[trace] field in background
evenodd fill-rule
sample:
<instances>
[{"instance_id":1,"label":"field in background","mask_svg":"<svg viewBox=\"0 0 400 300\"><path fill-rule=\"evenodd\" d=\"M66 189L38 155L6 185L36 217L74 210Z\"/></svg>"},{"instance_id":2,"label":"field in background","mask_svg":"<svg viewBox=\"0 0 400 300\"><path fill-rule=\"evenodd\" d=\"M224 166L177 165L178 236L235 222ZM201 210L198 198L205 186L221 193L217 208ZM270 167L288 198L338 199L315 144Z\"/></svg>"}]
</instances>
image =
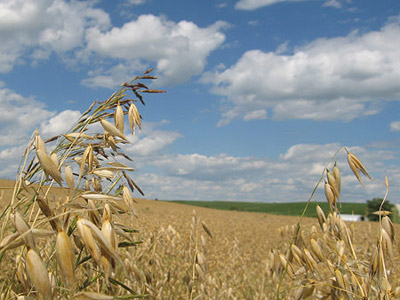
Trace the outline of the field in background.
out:
<instances>
[{"instance_id":1,"label":"field in background","mask_svg":"<svg viewBox=\"0 0 400 300\"><path fill-rule=\"evenodd\" d=\"M160 202L164 202L175 203L214 209L223 210L264 213L273 215L294 216L300 216L307 202L277 203L246 202L218 201L200 201L178 200L174 200L172 201L157 201ZM367 205L366 203L355 203L343 202L340 210L342 214L347 214L364 215L366 211ZM5 195L11 196L14 181L8 180L0 180L0 197L2 189L6 194ZM316 203L312 202L305 214L305 216L315 218L316 216L315 207ZM329 209L327 202L321 202L317 204L327 213Z\"/></svg>"},{"instance_id":2,"label":"field in background","mask_svg":"<svg viewBox=\"0 0 400 300\"><path fill-rule=\"evenodd\" d=\"M223 210L231 210L238 211L257 212L277 215L296 216L300 216L307 203L305 202L281 203L270 203L248 202L239 202L217 201L193 201L175 200L171 202L190 205ZM367 203L353 203L343 202L340 210L342 214L348 214L363 215L366 213ZM305 214L306 217L316 217L315 202L312 202ZM325 213L329 212L328 202L318 203Z\"/></svg>"},{"instance_id":3,"label":"field in background","mask_svg":"<svg viewBox=\"0 0 400 300\"><path fill-rule=\"evenodd\" d=\"M268 259L274 249L288 249L287 241L299 218L292 216L282 216L263 213L233 210L229 207L232 203L224 203L228 210L218 210L190 205L172 202L138 199L134 207L137 215L133 218L133 226L138 232L133 234L134 240L142 242L134 249L126 250L122 247L119 252L127 267L126 276L132 280L124 281L135 293L149 295L148 299L189 299L192 285L194 295L202 295L206 297L218 295L216 299L269 299L269 295L273 295L276 286L269 281L270 276L267 265ZM351 227L358 250L367 249L376 242L379 228L377 223L365 222L355 222ZM193 256L194 252L201 258L203 275L197 277L194 284L189 281L194 271ZM304 233L320 229L316 218L304 218L301 223ZM55 202L66 195L61 189L54 189L48 199ZM3 189L4 193L0 204L3 208L11 195L12 189ZM291 206L292 214L301 213L304 203L297 203ZM298 285L286 286L285 295L293 295ZM13 182L0 180L0 187L12 187ZM122 218L115 218L114 222L120 223L130 221ZM204 229L204 223L212 234L211 238ZM256 204L246 203L254 208ZM398 233L400 226L395 224ZM313 204L309 211L315 210ZM260 205L270 208L275 206ZM234 203L241 207L242 203ZM275 208L274 213L280 212Z\"/></svg>"}]
</instances>

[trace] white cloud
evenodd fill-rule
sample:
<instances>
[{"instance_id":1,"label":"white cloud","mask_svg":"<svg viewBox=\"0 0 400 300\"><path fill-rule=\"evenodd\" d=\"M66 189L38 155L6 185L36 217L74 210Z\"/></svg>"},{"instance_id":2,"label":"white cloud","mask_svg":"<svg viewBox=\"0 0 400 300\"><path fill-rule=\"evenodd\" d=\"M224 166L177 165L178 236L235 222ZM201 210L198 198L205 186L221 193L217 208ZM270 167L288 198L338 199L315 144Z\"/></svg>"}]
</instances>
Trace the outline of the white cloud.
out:
<instances>
[{"instance_id":1,"label":"white cloud","mask_svg":"<svg viewBox=\"0 0 400 300\"><path fill-rule=\"evenodd\" d=\"M230 156L225 154L221 154L214 156L207 156L195 153L194 154L180 155L172 155L162 156L158 159L151 162L151 164L157 166L167 174L171 175L200 180L210 180L214 181L225 180L228 178L234 178L247 177L250 173L255 174L264 173L267 162L262 160L257 160L250 157L239 158Z\"/></svg>"},{"instance_id":2,"label":"white cloud","mask_svg":"<svg viewBox=\"0 0 400 300\"><path fill-rule=\"evenodd\" d=\"M240 0L235 4L235 8L239 10L246 10L250 11L251 10L255 10L259 8L272 5L277 3L286 2L295 2L308 1L306 0Z\"/></svg>"},{"instance_id":3,"label":"white cloud","mask_svg":"<svg viewBox=\"0 0 400 300\"><path fill-rule=\"evenodd\" d=\"M88 86L113 88L117 85L129 79L138 68L147 68L149 64L156 65L159 77L158 84L177 84L189 80L192 76L200 74L205 67L208 55L222 45L225 39L223 29L227 27L227 23L220 21L207 27L202 28L189 21L172 22L165 17L159 17L152 15L141 15L135 20L124 24L120 27L111 27L110 17L106 12L100 9L94 8L96 1L36 0L5 0L0 3L0 72L10 72L14 65L48 59L53 52L58 55L69 64L87 63L91 70L83 83ZM144 1L132 0L131 4L140 4ZM99 64L103 67L96 68Z\"/></svg>"},{"instance_id":4,"label":"white cloud","mask_svg":"<svg viewBox=\"0 0 400 300\"><path fill-rule=\"evenodd\" d=\"M250 11L254 10L279 3L288 2L300 2L311 1L309 0L240 0L235 4L235 8L239 10L245 10ZM342 6L341 2L337 0L328 0L324 2L323 6L328 7L330 7L341 8Z\"/></svg>"},{"instance_id":5,"label":"white cloud","mask_svg":"<svg viewBox=\"0 0 400 300\"><path fill-rule=\"evenodd\" d=\"M154 155L158 153L166 147L174 142L179 138L183 136L177 132L160 130L156 130L144 135L140 134L140 138L138 138L134 141L132 145L126 146L125 150L131 155L136 156L150 156Z\"/></svg>"},{"instance_id":6,"label":"white cloud","mask_svg":"<svg viewBox=\"0 0 400 300\"><path fill-rule=\"evenodd\" d=\"M259 26L260 24L261 23L257 20L250 20L249 22L248 20L248 25L253 26Z\"/></svg>"},{"instance_id":7,"label":"white cloud","mask_svg":"<svg viewBox=\"0 0 400 300\"><path fill-rule=\"evenodd\" d=\"M168 20L164 17L159 17L152 15L141 15L137 20L126 23L121 27L114 27L108 31L103 31L98 28L92 28L88 30L87 39L87 50L107 58L121 59L128 62L135 62L143 60L156 63L159 76L159 82L166 84L175 84L187 81L191 76L199 74L202 72L206 63L207 56L224 42L226 36L220 31L228 25L223 22L218 22L206 28L201 28L189 21L181 21L177 23Z\"/></svg>"},{"instance_id":8,"label":"white cloud","mask_svg":"<svg viewBox=\"0 0 400 300\"><path fill-rule=\"evenodd\" d=\"M17 172L18 167L25 149L28 145L35 129L38 129L42 137L46 138L63 133L80 117L80 112L68 110L58 113L48 110L43 102L37 100L33 97L25 97L7 88L0 82L0 117L0 178L14 178Z\"/></svg>"},{"instance_id":9,"label":"white cloud","mask_svg":"<svg viewBox=\"0 0 400 300\"><path fill-rule=\"evenodd\" d=\"M53 117L55 113L46 109L45 105L43 103L36 100L32 97L25 97L7 88L0 88L0 107L2 108L0 111L0 145L4 147L5 146L16 145L21 143L26 144L29 137L42 120Z\"/></svg>"},{"instance_id":10,"label":"white cloud","mask_svg":"<svg viewBox=\"0 0 400 300\"><path fill-rule=\"evenodd\" d=\"M129 4L136 5L142 5L147 2L145 1L147 0L127 0L125 1Z\"/></svg>"},{"instance_id":11,"label":"white cloud","mask_svg":"<svg viewBox=\"0 0 400 300\"><path fill-rule=\"evenodd\" d=\"M243 118L246 121L261 119L265 119L267 118L267 114L266 110L262 109L261 110L257 110L246 113Z\"/></svg>"},{"instance_id":12,"label":"white cloud","mask_svg":"<svg viewBox=\"0 0 400 300\"><path fill-rule=\"evenodd\" d=\"M390 129L392 132L396 131L400 131L400 121L393 121L395 122L391 122L390 125Z\"/></svg>"},{"instance_id":13,"label":"white cloud","mask_svg":"<svg viewBox=\"0 0 400 300\"><path fill-rule=\"evenodd\" d=\"M224 97L227 104L222 113L222 118L218 125L224 125L236 118L244 118L266 109L268 115L275 119L297 119L350 121L355 118L379 113L377 102L383 101L400 100L400 87L397 82L400 77L400 40L396 37L400 35L400 18L395 18L380 30L361 34L354 32L347 36L328 39L319 39L302 47L295 48L292 54L282 54L278 52L264 52L260 50L247 51L235 64L224 70L218 70L213 74L205 74L203 80L214 84L213 92Z\"/></svg>"},{"instance_id":14,"label":"white cloud","mask_svg":"<svg viewBox=\"0 0 400 300\"><path fill-rule=\"evenodd\" d=\"M39 128L41 135L46 138L51 137L48 135L58 134L68 126L70 126L72 119L76 120L78 112L70 111L61 112L56 116L56 112L48 110L44 104L33 97L25 97L5 87L0 84L0 118L0 178L14 178L17 172L18 167L25 149L28 145L31 137L35 129Z\"/></svg>"},{"instance_id":15,"label":"white cloud","mask_svg":"<svg viewBox=\"0 0 400 300\"><path fill-rule=\"evenodd\" d=\"M134 178L144 191L147 197L163 199L220 200L251 201L307 201L314 187L317 183L325 167L340 146L334 143L322 145L302 144L292 146L277 159L260 159L249 157L235 157L225 154L220 154L208 156L195 153L183 155L162 154L149 159L141 158L143 164ZM352 173L347 164L345 152L343 148L335 158L342 172L342 201L362 201L384 195L385 187L382 180L384 175L388 173L392 187L396 185L400 178L392 167L386 167L386 162L395 159L395 153L388 151L369 151L361 147L349 147L350 151L357 155L375 179L374 181L365 180L366 188L362 187ZM317 191L314 200L326 202L322 185ZM391 192L392 196L399 194L400 190L395 187ZM152 172L146 171L150 167ZM333 165L331 161L329 168Z\"/></svg>"},{"instance_id":16,"label":"white cloud","mask_svg":"<svg viewBox=\"0 0 400 300\"><path fill-rule=\"evenodd\" d=\"M340 8L342 7L342 3L340 1L336 0L329 0L327 1L322 5L328 7Z\"/></svg>"},{"instance_id":17,"label":"white cloud","mask_svg":"<svg viewBox=\"0 0 400 300\"><path fill-rule=\"evenodd\" d=\"M106 70L102 68L96 70L88 71L89 78L84 79L82 82L85 85L91 87L95 87L114 88L131 79L137 74L141 73L147 68L138 61L134 61L127 63L123 64L123 63L118 64Z\"/></svg>"},{"instance_id":18,"label":"white cloud","mask_svg":"<svg viewBox=\"0 0 400 300\"><path fill-rule=\"evenodd\" d=\"M45 121L41 122L40 128L40 132L44 137L49 138L57 135L66 133L70 129L74 123L76 123L81 115L82 114L78 111L66 110L59 113L53 117Z\"/></svg>"},{"instance_id":19,"label":"white cloud","mask_svg":"<svg viewBox=\"0 0 400 300\"><path fill-rule=\"evenodd\" d=\"M101 10L92 7L94 2L90 1L65 1L61 0L57 1L45 0L5 0L0 3L0 39L3 41L0 45L0 72L9 72L15 64L22 63L26 56L30 56L34 59L44 59L48 57L52 51L62 54L68 51L82 46L86 29L93 27L104 29L108 27L110 23L108 14Z\"/></svg>"}]
</instances>

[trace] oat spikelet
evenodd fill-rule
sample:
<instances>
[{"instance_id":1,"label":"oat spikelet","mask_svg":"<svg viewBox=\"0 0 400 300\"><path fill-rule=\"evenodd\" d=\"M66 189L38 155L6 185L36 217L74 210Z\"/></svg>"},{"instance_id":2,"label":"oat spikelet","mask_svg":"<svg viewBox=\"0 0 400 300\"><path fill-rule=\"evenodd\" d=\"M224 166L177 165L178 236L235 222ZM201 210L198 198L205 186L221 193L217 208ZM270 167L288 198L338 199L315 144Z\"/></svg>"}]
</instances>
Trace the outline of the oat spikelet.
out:
<instances>
[{"instance_id":1,"label":"oat spikelet","mask_svg":"<svg viewBox=\"0 0 400 300\"><path fill-rule=\"evenodd\" d=\"M127 139L120 130L111 123L106 120L102 118L100 118L100 122L106 132L110 133L111 135L119 137L125 141L129 141Z\"/></svg>"},{"instance_id":2,"label":"oat spikelet","mask_svg":"<svg viewBox=\"0 0 400 300\"><path fill-rule=\"evenodd\" d=\"M92 174L93 174L100 177L104 178L108 178L110 179L114 178L114 172L111 170L107 168L98 168L94 170L93 169Z\"/></svg>"},{"instance_id":3,"label":"oat spikelet","mask_svg":"<svg viewBox=\"0 0 400 300\"><path fill-rule=\"evenodd\" d=\"M64 282L66 286L72 289L75 285L75 279L74 256L74 252L72 244L69 236L61 229L60 230L57 235L56 244L56 255L58 264L61 270L63 282Z\"/></svg>"},{"instance_id":4,"label":"oat spikelet","mask_svg":"<svg viewBox=\"0 0 400 300\"><path fill-rule=\"evenodd\" d=\"M22 239L18 241L14 241L20 236L18 232L15 232L15 233L5 236L0 242L0 251L4 249L5 248L9 249L13 249L20 246L24 244L24 242Z\"/></svg>"},{"instance_id":5,"label":"oat spikelet","mask_svg":"<svg viewBox=\"0 0 400 300\"><path fill-rule=\"evenodd\" d=\"M81 178L84 173L86 164L87 164L87 171L90 172L91 172L93 165L93 148L90 142L89 144L86 148L82 156L82 158L80 164L80 169L79 178Z\"/></svg>"},{"instance_id":6,"label":"oat spikelet","mask_svg":"<svg viewBox=\"0 0 400 300\"><path fill-rule=\"evenodd\" d=\"M18 211L16 211L13 218L14 224L18 232L22 237L22 239L27 246L33 249L36 249L34 238L33 234L29 225L23 217Z\"/></svg>"},{"instance_id":7,"label":"oat spikelet","mask_svg":"<svg viewBox=\"0 0 400 300\"><path fill-rule=\"evenodd\" d=\"M75 186L74 183L74 181L72 169L69 165L66 165L65 168L65 176L67 183L69 187L69 188L73 190Z\"/></svg>"},{"instance_id":8,"label":"oat spikelet","mask_svg":"<svg viewBox=\"0 0 400 300\"><path fill-rule=\"evenodd\" d=\"M313 253L317 256L320 261L324 261L324 257L322 253L320 245L319 245L315 239L311 238L310 243L311 245L311 249Z\"/></svg>"},{"instance_id":9,"label":"oat spikelet","mask_svg":"<svg viewBox=\"0 0 400 300\"><path fill-rule=\"evenodd\" d=\"M37 290L43 297L46 300L52 299L51 286L50 284L48 272L46 267L39 255L32 249L28 249L26 256L26 267L27 273L31 281Z\"/></svg>"},{"instance_id":10,"label":"oat spikelet","mask_svg":"<svg viewBox=\"0 0 400 300\"><path fill-rule=\"evenodd\" d=\"M119 102L118 101L118 105L117 105L115 110L114 117L115 126L122 134L124 131L124 113L122 108Z\"/></svg>"},{"instance_id":11,"label":"oat spikelet","mask_svg":"<svg viewBox=\"0 0 400 300\"><path fill-rule=\"evenodd\" d=\"M84 219L78 219L77 223L77 227L80 235L86 247L87 247L93 258L96 262L98 264L100 263L101 255L100 250L93 236L91 231L88 227L84 225L82 221Z\"/></svg>"},{"instance_id":12,"label":"oat spikelet","mask_svg":"<svg viewBox=\"0 0 400 300\"><path fill-rule=\"evenodd\" d=\"M39 134L37 130L36 129L35 145L37 151L39 149L47 153L46 147L44 142L40 135Z\"/></svg>"},{"instance_id":13,"label":"oat spikelet","mask_svg":"<svg viewBox=\"0 0 400 300\"><path fill-rule=\"evenodd\" d=\"M381 234L383 239L382 244L387 253L388 253L389 259L393 260L394 256L393 251L393 246L392 241L390 236L385 229L382 228L381 230Z\"/></svg>"},{"instance_id":14,"label":"oat spikelet","mask_svg":"<svg viewBox=\"0 0 400 300\"><path fill-rule=\"evenodd\" d=\"M325 189L325 195L328 202L331 210L333 210L336 204L336 201L334 193L332 188L330 184L325 180L324 191Z\"/></svg>"},{"instance_id":15,"label":"oat spikelet","mask_svg":"<svg viewBox=\"0 0 400 300\"><path fill-rule=\"evenodd\" d=\"M111 224L110 217L111 219L111 213L110 208L108 204L106 204L104 209L103 220L101 231L112 247L115 251L117 248L117 244L118 244L115 232ZM115 266L115 261L111 258L103 255L101 259L104 270L105 275L107 284L108 284L108 279L110 275L112 270Z\"/></svg>"},{"instance_id":16,"label":"oat spikelet","mask_svg":"<svg viewBox=\"0 0 400 300\"><path fill-rule=\"evenodd\" d=\"M123 199L125 203L128 207L131 207L131 205L134 200L129 190L126 186L125 184L123 187Z\"/></svg>"},{"instance_id":17,"label":"oat spikelet","mask_svg":"<svg viewBox=\"0 0 400 300\"><path fill-rule=\"evenodd\" d=\"M293 278L294 276L294 271L292 265L288 262L286 258L283 254L279 254L279 259L284 269L285 267L290 278Z\"/></svg>"},{"instance_id":18,"label":"oat spikelet","mask_svg":"<svg viewBox=\"0 0 400 300\"><path fill-rule=\"evenodd\" d=\"M330 169L326 169L327 173L327 178L328 182L331 187L335 197L336 197L336 199L340 200L340 194L338 189L337 186L336 180L333 173L328 170Z\"/></svg>"},{"instance_id":19,"label":"oat spikelet","mask_svg":"<svg viewBox=\"0 0 400 300\"><path fill-rule=\"evenodd\" d=\"M92 193L88 193L86 194L82 194L81 197L83 197L85 199L89 199L103 201L121 201L122 199L123 198L108 195Z\"/></svg>"},{"instance_id":20,"label":"oat spikelet","mask_svg":"<svg viewBox=\"0 0 400 300\"><path fill-rule=\"evenodd\" d=\"M59 162L57 154L54 152L52 152L50 156L50 157L54 164L58 169L59 166Z\"/></svg>"},{"instance_id":21,"label":"oat spikelet","mask_svg":"<svg viewBox=\"0 0 400 300\"><path fill-rule=\"evenodd\" d=\"M358 158L353 154L347 150L347 160L350 167L356 177L361 184L364 185L364 184L361 178L359 171L363 174L370 179L371 179L371 177L364 166Z\"/></svg>"},{"instance_id":22,"label":"oat spikelet","mask_svg":"<svg viewBox=\"0 0 400 300\"><path fill-rule=\"evenodd\" d=\"M92 236L98 243L101 248L102 252L107 255L108 255L116 260L120 263L123 264L116 251L112 246L110 242L108 241L104 235L93 223L88 220L84 219L80 219L76 222L78 223L78 222L85 228L90 228L91 233L93 234Z\"/></svg>"},{"instance_id":23,"label":"oat spikelet","mask_svg":"<svg viewBox=\"0 0 400 300\"><path fill-rule=\"evenodd\" d=\"M213 236L210 229L209 228L205 222L202 222L202 226L204 230L210 238L213 238Z\"/></svg>"},{"instance_id":24,"label":"oat spikelet","mask_svg":"<svg viewBox=\"0 0 400 300\"><path fill-rule=\"evenodd\" d=\"M39 207L44 215L49 218L49 222L52 228L56 231L57 231L58 224L57 226L58 219L53 217L55 216L54 215L46 200L39 196L38 196L36 200L39 206Z\"/></svg>"},{"instance_id":25,"label":"oat spikelet","mask_svg":"<svg viewBox=\"0 0 400 300\"><path fill-rule=\"evenodd\" d=\"M9 250L12 249L16 248L24 244L24 242L21 238L21 240L15 240L21 235L17 232L15 232L4 237L0 242L0 251L4 249L5 248ZM37 228L31 229L31 230L35 238L38 237L48 237L54 234L54 231L42 229L35 229Z\"/></svg>"},{"instance_id":26,"label":"oat spikelet","mask_svg":"<svg viewBox=\"0 0 400 300\"><path fill-rule=\"evenodd\" d=\"M335 271L335 275L336 281L339 287L343 289L346 289L345 281L343 276L339 269L336 269Z\"/></svg>"},{"instance_id":27,"label":"oat spikelet","mask_svg":"<svg viewBox=\"0 0 400 300\"><path fill-rule=\"evenodd\" d=\"M88 135L81 132L72 132L74 133L70 133L63 136L71 142L73 142L75 139L80 138L89 139L93 139L93 137Z\"/></svg>"},{"instance_id":28,"label":"oat spikelet","mask_svg":"<svg viewBox=\"0 0 400 300\"><path fill-rule=\"evenodd\" d=\"M36 150L37 157L41 166L46 174L50 176L61 186L62 186L62 179L61 174L58 168L48 154L40 149Z\"/></svg>"},{"instance_id":29,"label":"oat spikelet","mask_svg":"<svg viewBox=\"0 0 400 300\"><path fill-rule=\"evenodd\" d=\"M334 178L335 178L336 186L339 193L340 195L341 189L341 176L340 171L338 167L336 161L332 170Z\"/></svg>"},{"instance_id":30,"label":"oat spikelet","mask_svg":"<svg viewBox=\"0 0 400 300\"><path fill-rule=\"evenodd\" d=\"M324 231L324 229L323 224L326 223L326 218L324 213L322 209L319 205L316 205L316 210L318 221L322 230Z\"/></svg>"},{"instance_id":31,"label":"oat spikelet","mask_svg":"<svg viewBox=\"0 0 400 300\"><path fill-rule=\"evenodd\" d=\"M100 192L102 191L102 187L100 181L97 177L92 177L92 185L94 189L96 192Z\"/></svg>"},{"instance_id":32,"label":"oat spikelet","mask_svg":"<svg viewBox=\"0 0 400 300\"><path fill-rule=\"evenodd\" d=\"M88 199L88 206L89 210L88 212L90 220L95 224L97 225L95 226L100 226L100 222L101 218L97 207L96 206L95 202L91 199Z\"/></svg>"},{"instance_id":33,"label":"oat spikelet","mask_svg":"<svg viewBox=\"0 0 400 300\"><path fill-rule=\"evenodd\" d=\"M130 105L128 112L129 123L133 136L135 132L135 126L137 126L140 130L141 128L141 120L140 115L135 104L132 102Z\"/></svg>"},{"instance_id":34,"label":"oat spikelet","mask_svg":"<svg viewBox=\"0 0 400 300\"><path fill-rule=\"evenodd\" d=\"M111 134L107 132L105 132L104 137L105 144L107 147L111 147L114 151L117 151L117 146L115 140Z\"/></svg>"},{"instance_id":35,"label":"oat spikelet","mask_svg":"<svg viewBox=\"0 0 400 300\"><path fill-rule=\"evenodd\" d=\"M318 270L318 266L316 262L312 256L310 251L307 248L303 248L303 257L306 264L311 271Z\"/></svg>"},{"instance_id":36,"label":"oat spikelet","mask_svg":"<svg viewBox=\"0 0 400 300\"><path fill-rule=\"evenodd\" d=\"M392 222L388 216L383 216L381 222L382 222L382 226L384 230L388 233L393 243L394 239L394 227Z\"/></svg>"}]
</instances>

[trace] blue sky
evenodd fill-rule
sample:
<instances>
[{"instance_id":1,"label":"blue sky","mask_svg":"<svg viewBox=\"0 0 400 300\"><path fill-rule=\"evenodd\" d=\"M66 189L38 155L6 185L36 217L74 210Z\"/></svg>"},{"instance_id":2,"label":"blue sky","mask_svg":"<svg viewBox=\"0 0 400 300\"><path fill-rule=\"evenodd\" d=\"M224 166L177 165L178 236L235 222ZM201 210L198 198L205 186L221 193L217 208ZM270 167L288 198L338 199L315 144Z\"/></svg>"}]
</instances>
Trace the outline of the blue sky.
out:
<instances>
[{"instance_id":1,"label":"blue sky","mask_svg":"<svg viewBox=\"0 0 400 300\"><path fill-rule=\"evenodd\" d=\"M153 66L158 79L153 87L167 90L166 94L147 96L145 107L140 108L144 123L142 133L129 139L133 142L124 150L134 158L133 167L137 170L132 176L149 198L172 199L251 201L306 201L322 171L338 148L346 146L362 160L374 178L362 188L347 167L344 150L336 157L343 174L343 201L362 201L384 195L383 179L386 174L391 184L389 200L398 203L400 194L399 153L400 135L400 2L396 0L292 0L179 1L133 0L106 1L0 0L0 138L0 178L15 178L21 154L32 132L37 128L45 138L64 132L94 100L105 100L123 82ZM315 200L324 201L321 189Z\"/></svg>"}]
</instances>

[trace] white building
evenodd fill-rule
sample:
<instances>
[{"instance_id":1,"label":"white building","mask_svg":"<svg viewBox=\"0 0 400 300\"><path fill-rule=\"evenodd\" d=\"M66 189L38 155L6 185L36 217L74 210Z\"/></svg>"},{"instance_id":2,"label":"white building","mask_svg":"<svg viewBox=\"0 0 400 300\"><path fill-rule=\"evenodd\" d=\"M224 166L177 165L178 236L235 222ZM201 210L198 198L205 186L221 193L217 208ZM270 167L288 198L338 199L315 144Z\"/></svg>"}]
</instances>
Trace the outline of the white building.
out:
<instances>
[{"instance_id":1,"label":"white building","mask_svg":"<svg viewBox=\"0 0 400 300\"><path fill-rule=\"evenodd\" d=\"M360 221L368 221L368 218L362 215L350 214L341 214L342 219L345 221L355 222Z\"/></svg>"}]
</instances>

